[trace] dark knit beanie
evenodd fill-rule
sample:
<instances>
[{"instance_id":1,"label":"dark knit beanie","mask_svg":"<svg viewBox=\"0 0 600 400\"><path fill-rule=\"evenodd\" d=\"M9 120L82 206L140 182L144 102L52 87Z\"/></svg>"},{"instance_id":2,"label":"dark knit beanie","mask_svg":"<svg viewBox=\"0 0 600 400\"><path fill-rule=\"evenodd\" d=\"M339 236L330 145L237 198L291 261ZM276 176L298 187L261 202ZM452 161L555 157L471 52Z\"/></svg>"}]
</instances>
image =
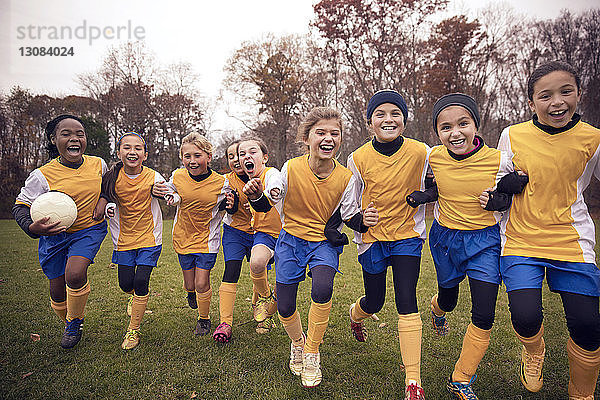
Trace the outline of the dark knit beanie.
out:
<instances>
[{"instance_id":1,"label":"dark knit beanie","mask_svg":"<svg viewBox=\"0 0 600 400\"><path fill-rule=\"evenodd\" d=\"M437 100L433 108L432 116L433 118L433 129L437 134L437 120L441 111L450 106L460 106L466 109L471 115L475 123L477 129L479 129L480 123L480 117L477 105L474 99L466 94L458 93L452 93L443 96Z\"/></svg>"},{"instance_id":2,"label":"dark knit beanie","mask_svg":"<svg viewBox=\"0 0 600 400\"><path fill-rule=\"evenodd\" d=\"M386 103L390 103L396 105L401 111L404 117L403 121L406 126L406 122L408 114L408 109L404 99L397 91L388 89L377 91L368 102L366 114L367 121L370 121L373 113L376 108L382 104Z\"/></svg>"}]
</instances>

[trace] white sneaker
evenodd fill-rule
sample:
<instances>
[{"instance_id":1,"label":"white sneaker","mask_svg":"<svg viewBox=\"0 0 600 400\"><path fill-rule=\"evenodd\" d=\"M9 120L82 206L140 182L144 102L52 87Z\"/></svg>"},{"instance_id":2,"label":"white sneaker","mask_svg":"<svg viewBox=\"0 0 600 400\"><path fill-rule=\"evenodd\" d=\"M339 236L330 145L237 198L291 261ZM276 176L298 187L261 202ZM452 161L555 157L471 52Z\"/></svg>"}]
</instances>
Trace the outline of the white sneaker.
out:
<instances>
[{"instance_id":1,"label":"white sneaker","mask_svg":"<svg viewBox=\"0 0 600 400\"><path fill-rule=\"evenodd\" d=\"M292 341L290 344L290 354L289 367L292 373L297 376L301 375L303 368L303 352L304 346L295 346Z\"/></svg>"},{"instance_id":2,"label":"white sneaker","mask_svg":"<svg viewBox=\"0 0 600 400\"><path fill-rule=\"evenodd\" d=\"M302 385L305 387L316 387L321 383L322 379L322 373L320 367L320 353L303 353L303 367L301 375Z\"/></svg>"}]
</instances>

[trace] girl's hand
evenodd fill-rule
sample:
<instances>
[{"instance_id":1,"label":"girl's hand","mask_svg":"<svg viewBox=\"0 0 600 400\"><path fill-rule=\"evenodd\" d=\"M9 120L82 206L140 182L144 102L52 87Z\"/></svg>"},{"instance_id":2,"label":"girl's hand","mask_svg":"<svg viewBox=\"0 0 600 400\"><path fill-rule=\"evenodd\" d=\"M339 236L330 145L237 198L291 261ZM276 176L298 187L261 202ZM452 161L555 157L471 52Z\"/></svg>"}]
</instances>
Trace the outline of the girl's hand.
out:
<instances>
[{"instance_id":1,"label":"girl's hand","mask_svg":"<svg viewBox=\"0 0 600 400\"><path fill-rule=\"evenodd\" d=\"M67 228L63 226L58 228L60 221L54 222L56 223L48 224L50 217L46 217L30 224L29 229L30 232L41 236L50 236L59 234L65 232Z\"/></svg>"},{"instance_id":2,"label":"girl's hand","mask_svg":"<svg viewBox=\"0 0 600 400\"><path fill-rule=\"evenodd\" d=\"M250 206L249 202L245 202L247 203L243 203L243 205L241 206L243 206L245 210L249 211L251 210L251 206Z\"/></svg>"},{"instance_id":3,"label":"girl's hand","mask_svg":"<svg viewBox=\"0 0 600 400\"><path fill-rule=\"evenodd\" d=\"M170 192L169 188L167 187L164 181L160 181L155 183L152 188L152 194L156 197L162 197L166 199L166 195Z\"/></svg>"},{"instance_id":4,"label":"girl's hand","mask_svg":"<svg viewBox=\"0 0 600 400\"><path fill-rule=\"evenodd\" d=\"M489 192L493 191L493 188L488 188L484 190L479 197L479 201L481 206L484 210L487 205L490 198L489 193Z\"/></svg>"},{"instance_id":5,"label":"girl's hand","mask_svg":"<svg viewBox=\"0 0 600 400\"><path fill-rule=\"evenodd\" d=\"M258 178L251 178L245 185L243 189L243 193L251 200L256 200L260 198L263 193L263 186L261 180Z\"/></svg>"},{"instance_id":6,"label":"girl's hand","mask_svg":"<svg viewBox=\"0 0 600 400\"><path fill-rule=\"evenodd\" d=\"M166 204L170 206L174 206L179 204L181 200L181 198L177 193L169 192L164 197L166 201Z\"/></svg>"},{"instance_id":7,"label":"girl's hand","mask_svg":"<svg viewBox=\"0 0 600 400\"><path fill-rule=\"evenodd\" d=\"M270 195L274 202L275 201L279 201L281 198L281 192L279 188L274 188L269 191Z\"/></svg>"},{"instance_id":8,"label":"girl's hand","mask_svg":"<svg viewBox=\"0 0 600 400\"><path fill-rule=\"evenodd\" d=\"M104 214L105 208L108 202L106 199L101 197L102 198L99 198L98 202L93 212L92 218L97 221L100 220L104 219Z\"/></svg>"},{"instance_id":9,"label":"girl's hand","mask_svg":"<svg viewBox=\"0 0 600 400\"><path fill-rule=\"evenodd\" d=\"M368 227L375 226L378 222L378 212L376 208L374 207L374 203L372 202L371 201L365 210L363 210L363 225L368 226Z\"/></svg>"},{"instance_id":10,"label":"girl's hand","mask_svg":"<svg viewBox=\"0 0 600 400\"><path fill-rule=\"evenodd\" d=\"M105 214L110 218L114 218L116 214L116 204L114 203L108 203L106 206L105 210Z\"/></svg>"},{"instance_id":11,"label":"girl's hand","mask_svg":"<svg viewBox=\"0 0 600 400\"><path fill-rule=\"evenodd\" d=\"M233 192L229 192L225 194L226 204L226 208L228 209L232 209L234 204L235 198Z\"/></svg>"}]
</instances>

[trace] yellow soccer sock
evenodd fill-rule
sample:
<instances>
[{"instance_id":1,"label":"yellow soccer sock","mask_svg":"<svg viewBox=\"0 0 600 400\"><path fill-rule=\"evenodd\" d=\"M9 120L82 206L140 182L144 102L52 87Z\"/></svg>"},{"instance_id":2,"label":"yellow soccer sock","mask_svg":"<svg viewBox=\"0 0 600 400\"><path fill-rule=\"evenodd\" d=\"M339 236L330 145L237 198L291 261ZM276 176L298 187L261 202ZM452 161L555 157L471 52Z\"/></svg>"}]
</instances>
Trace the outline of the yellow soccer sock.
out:
<instances>
[{"instance_id":1,"label":"yellow soccer sock","mask_svg":"<svg viewBox=\"0 0 600 400\"><path fill-rule=\"evenodd\" d=\"M255 292L262 297L267 297L271 294L268 283L266 268L259 273L254 273L251 269L250 276L253 283L253 287Z\"/></svg>"},{"instance_id":2,"label":"yellow soccer sock","mask_svg":"<svg viewBox=\"0 0 600 400\"><path fill-rule=\"evenodd\" d=\"M91 291L89 281L84 284L84 286L78 289L73 289L68 286L66 287L67 295L67 313L66 318L69 322L76 318L84 319L85 311L85 307L90 291Z\"/></svg>"},{"instance_id":3,"label":"yellow soccer sock","mask_svg":"<svg viewBox=\"0 0 600 400\"><path fill-rule=\"evenodd\" d=\"M326 303L317 303L311 300L311 306L309 310L308 321L308 326L306 342L304 349L305 353L319 353L319 345L320 345L324 336L325 331L328 325L330 312L332 305L332 300Z\"/></svg>"},{"instance_id":4,"label":"yellow soccer sock","mask_svg":"<svg viewBox=\"0 0 600 400\"><path fill-rule=\"evenodd\" d=\"M360 301L364 296L356 300L352 309L350 317L352 321L356 323L360 323L367 318L371 317L373 315L368 313L367 313L362 309L360 305Z\"/></svg>"},{"instance_id":5,"label":"yellow soccer sock","mask_svg":"<svg viewBox=\"0 0 600 400\"><path fill-rule=\"evenodd\" d=\"M431 302L431 308L433 312L436 316L440 317L444 316L446 312L440 308L437 300L438 296L438 294L436 294L432 297Z\"/></svg>"},{"instance_id":6,"label":"yellow soccer sock","mask_svg":"<svg viewBox=\"0 0 600 400\"><path fill-rule=\"evenodd\" d=\"M296 346L304 345L304 338L301 319L297 310L290 317L285 318L280 315L279 314L279 318L283 326L292 342Z\"/></svg>"},{"instance_id":7,"label":"yellow soccer sock","mask_svg":"<svg viewBox=\"0 0 600 400\"><path fill-rule=\"evenodd\" d=\"M538 355L543 353L545 349L545 344L543 339L544 327L542 323L539 332L532 337L528 338L524 337L515 332L518 338L525 348L529 354L534 354Z\"/></svg>"},{"instance_id":8,"label":"yellow soccer sock","mask_svg":"<svg viewBox=\"0 0 600 400\"><path fill-rule=\"evenodd\" d=\"M572 338L569 338L566 346L569 363L569 373L570 377L569 381L568 390L569 398L585 398L594 395L600 364L600 348L594 351L590 351L583 349L573 342Z\"/></svg>"},{"instance_id":9,"label":"yellow soccer sock","mask_svg":"<svg viewBox=\"0 0 600 400\"><path fill-rule=\"evenodd\" d=\"M399 339L402 359L405 369L405 384L409 385L409 380L413 380L417 382L420 387L421 383L420 371L421 353L422 323L419 312L410 314L399 314L398 325Z\"/></svg>"},{"instance_id":10,"label":"yellow soccer sock","mask_svg":"<svg viewBox=\"0 0 600 400\"><path fill-rule=\"evenodd\" d=\"M471 378L475 373L478 366L485 354L489 345L491 329L489 330L483 330L470 323L467 328L464 338L460 356L457 362L456 362L454 371L452 375L452 381L464 383L469 383Z\"/></svg>"},{"instance_id":11,"label":"yellow soccer sock","mask_svg":"<svg viewBox=\"0 0 600 400\"><path fill-rule=\"evenodd\" d=\"M144 296L139 296L134 294L132 305L132 310L128 329L132 329L136 330L140 329L141 321L145 313L149 297L149 293Z\"/></svg>"},{"instance_id":12,"label":"yellow soccer sock","mask_svg":"<svg viewBox=\"0 0 600 400\"><path fill-rule=\"evenodd\" d=\"M198 314L200 319L209 319L209 315L210 305L212 294L212 288L209 288L209 290L203 293L196 292L196 296L198 308Z\"/></svg>"},{"instance_id":13,"label":"yellow soccer sock","mask_svg":"<svg viewBox=\"0 0 600 400\"><path fill-rule=\"evenodd\" d=\"M51 299L51 307L55 313L63 322L64 323L66 323L67 308L67 304L66 300L61 302L55 302L55 301Z\"/></svg>"},{"instance_id":14,"label":"yellow soccer sock","mask_svg":"<svg viewBox=\"0 0 600 400\"><path fill-rule=\"evenodd\" d=\"M237 287L237 283L222 282L219 289L219 303L220 319L220 323L226 323L232 327L233 321L233 314L235 301L236 297Z\"/></svg>"}]
</instances>

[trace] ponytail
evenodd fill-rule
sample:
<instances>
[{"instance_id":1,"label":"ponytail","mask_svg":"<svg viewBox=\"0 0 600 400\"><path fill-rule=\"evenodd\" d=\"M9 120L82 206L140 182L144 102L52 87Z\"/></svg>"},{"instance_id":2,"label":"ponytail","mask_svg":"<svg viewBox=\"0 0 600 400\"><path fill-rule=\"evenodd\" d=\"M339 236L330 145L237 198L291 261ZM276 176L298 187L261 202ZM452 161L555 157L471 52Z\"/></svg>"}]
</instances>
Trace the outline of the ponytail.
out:
<instances>
[{"instance_id":1,"label":"ponytail","mask_svg":"<svg viewBox=\"0 0 600 400\"><path fill-rule=\"evenodd\" d=\"M123 167L123 161L118 161L105 173L102 179L102 186L101 190L103 195L107 196L110 201L116 203L117 205L119 204L118 197L116 193L116 183L118 176L119 172Z\"/></svg>"}]
</instances>

